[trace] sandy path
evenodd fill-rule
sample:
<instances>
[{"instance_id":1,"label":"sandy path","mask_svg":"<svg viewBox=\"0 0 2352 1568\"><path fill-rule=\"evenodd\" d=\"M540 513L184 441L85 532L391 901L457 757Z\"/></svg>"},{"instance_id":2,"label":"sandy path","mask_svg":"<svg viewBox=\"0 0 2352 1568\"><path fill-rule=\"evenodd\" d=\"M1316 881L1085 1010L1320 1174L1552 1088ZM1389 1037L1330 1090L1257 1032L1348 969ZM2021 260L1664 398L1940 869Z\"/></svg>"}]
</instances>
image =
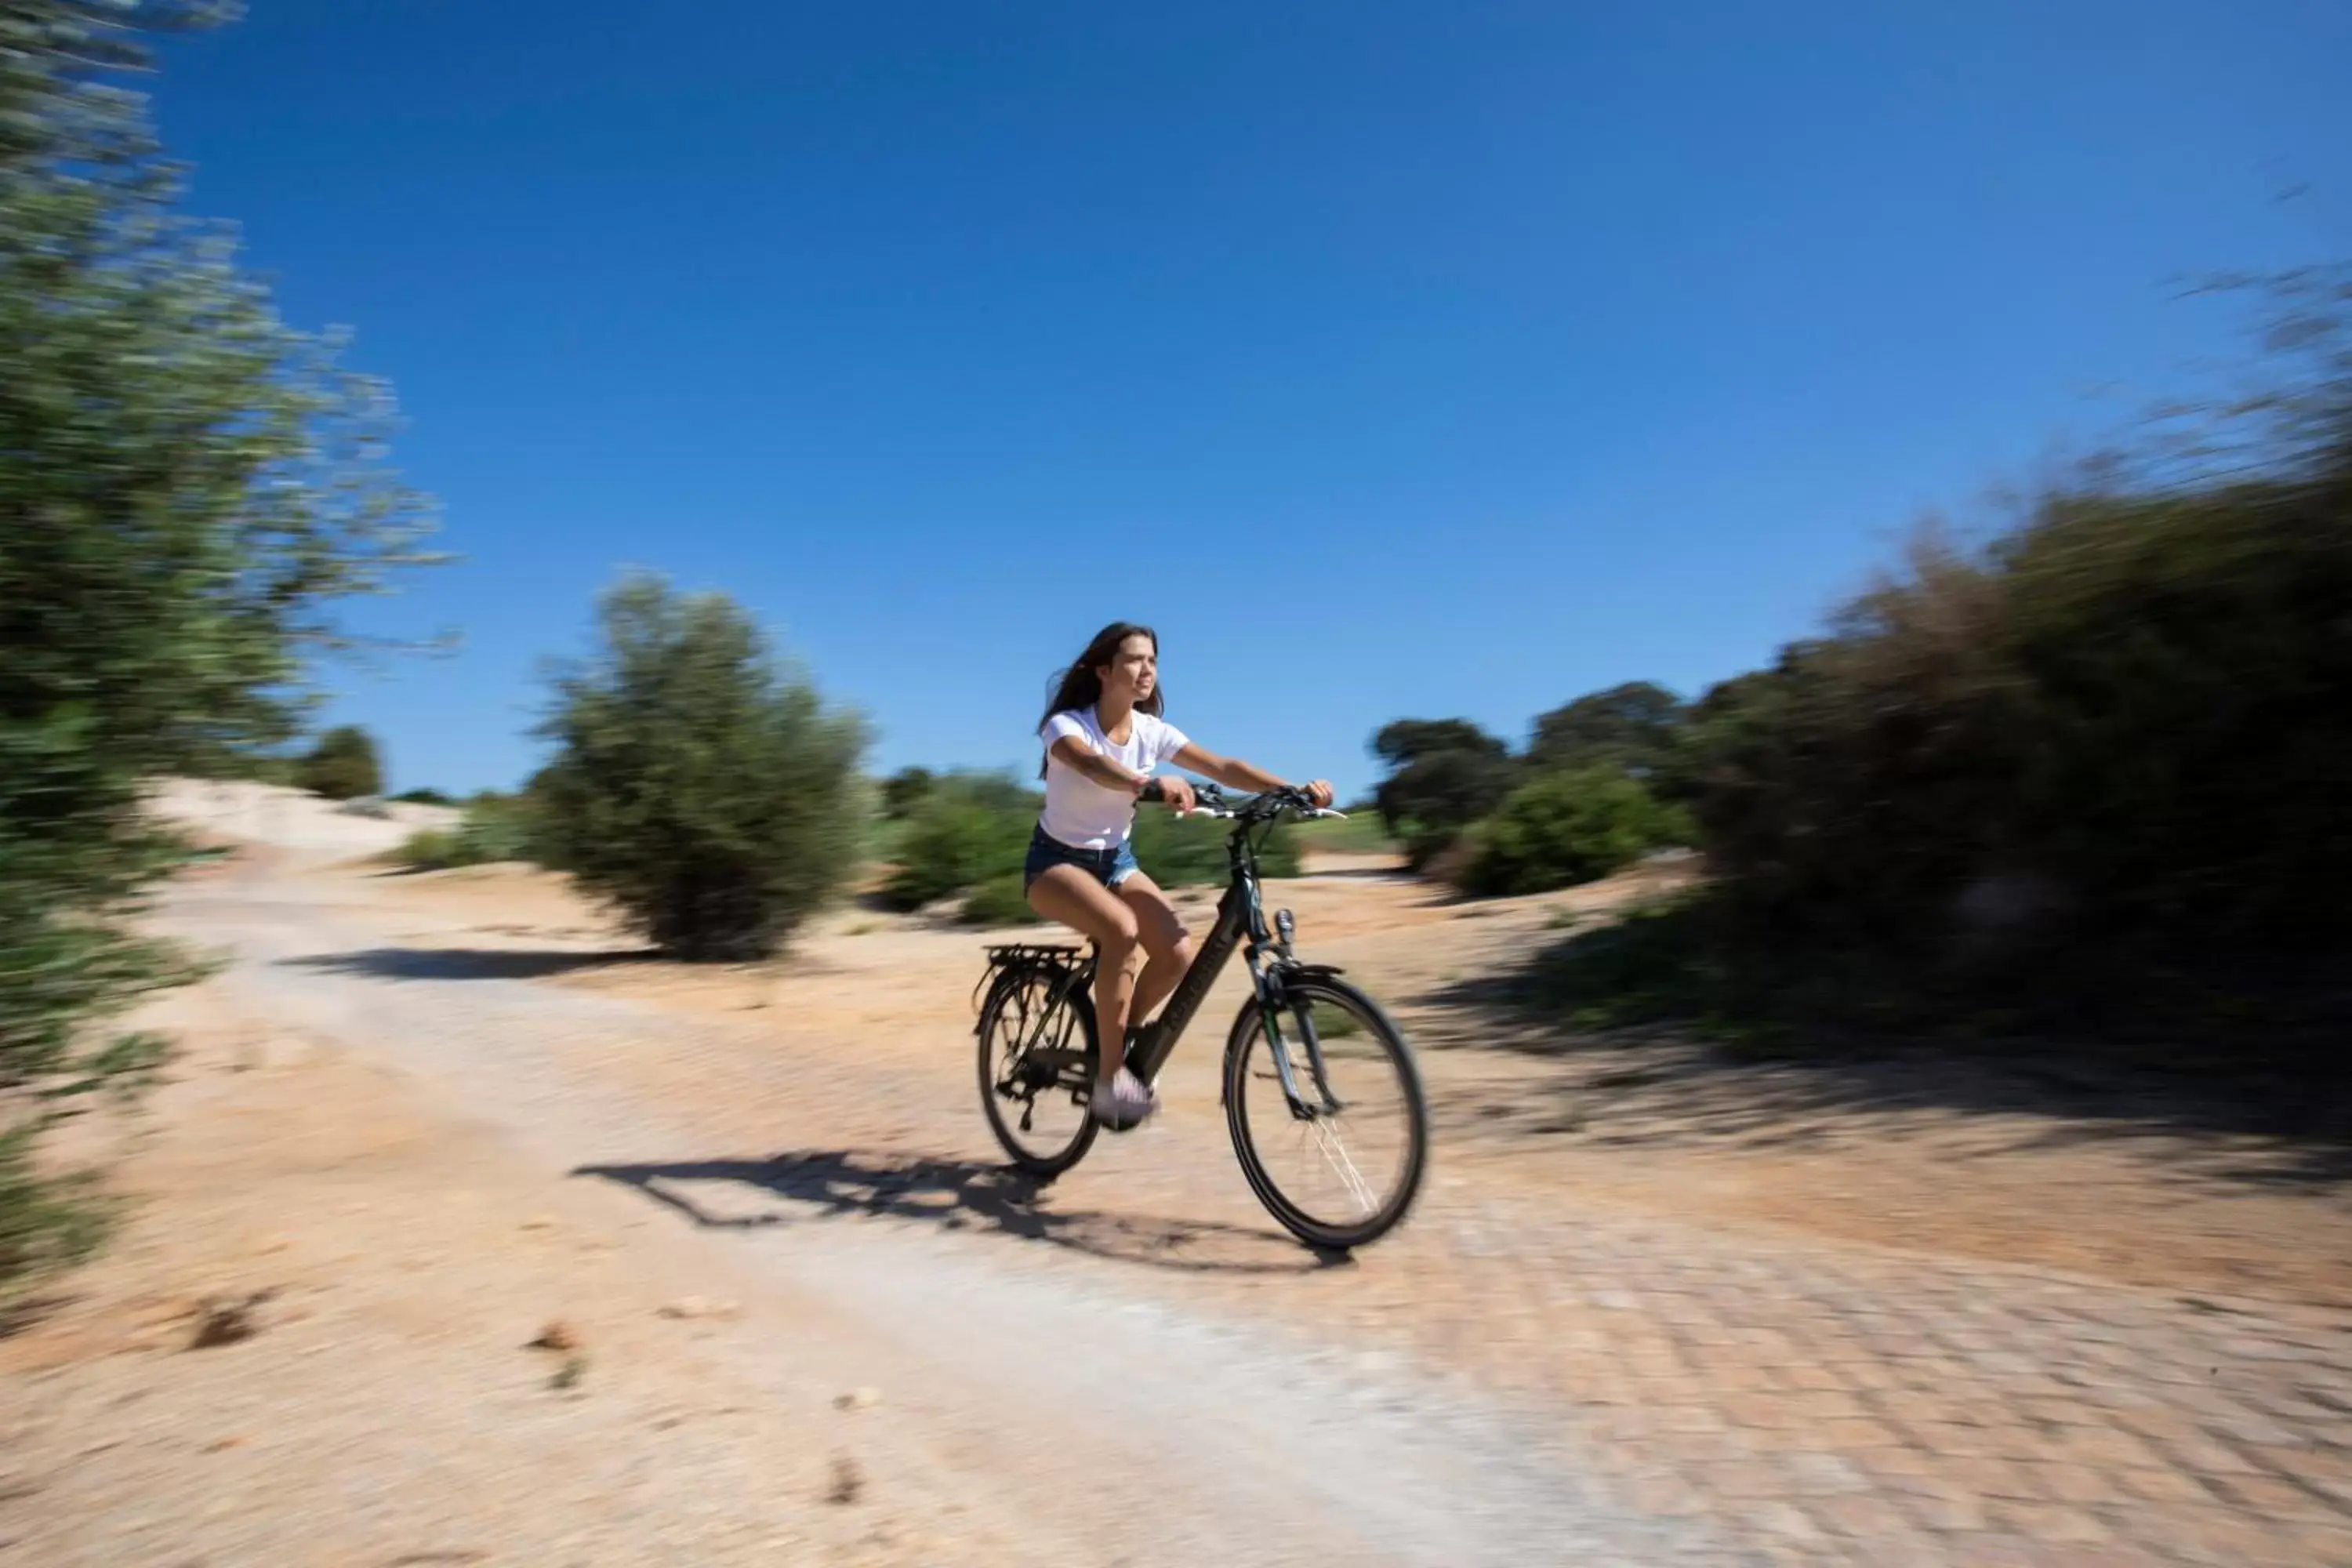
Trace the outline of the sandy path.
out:
<instances>
[{"instance_id":1,"label":"sandy path","mask_svg":"<svg viewBox=\"0 0 2352 1568\"><path fill-rule=\"evenodd\" d=\"M972 1104L966 1001L974 939L845 912L781 971L696 972L586 960L613 940L543 879L318 876L252 858L182 891L182 929L236 947L236 1005L319 1042L320 1058L393 1074L433 1141L411 1174L467 1169L492 1233L551 1203L611 1251L599 1285L572 1284L643 1357L640 1416L684 1398L700 1447L639 1419L604 1435L600 1462L635 1501L621 1518L527 1446L493 1445L429 1522L483 1542L486 1563L656 1561L643 1542L697 1519L711 1531L695 1562L763 1561L757 1540L803 1542L795 1560L1106 1562L1935 1562L2294 1563L2352 1560L2352 1324L2342 1309L2347 1216L2334 1188L2248 1187L2201 1172L2287 1158L2250 1141L2171 1133L2104 1142L2030 1106L1952 1115L1897 1092L1835 1106L1776 1069L1699 1079L1656 1052L1591 1066L1481 1035L1457 1009L1412 1005L1496 952L1542 939L1548 908L1448 909L1400 884L1336 878L1286 888L1324 952L1375 973L1424 1037L1441 1124L1441 1163L1414 1223L1349 1268L1323 1268L1282 1238L1241 1187L1214 1111L1213 1042L1178 1056L1163 1127L1103 1145L1076 1173L1042 1193L1004 1175ZM888 1391L855 1434L876 1481L870 1530L808 1503L841 1436L824 1401L854 1383ZM651 1303L685 1290L740 1301L740 1319L698 1331L690 1367L641 1342ZM460 1433L441 1369L407 1386L345 1390L371 1417ZM333 1486L415 1499L421 1460L345 1455ZM49 1454L102 1425L87 1374L58 1373L75 1403L35 1448ZM121 1506L120 1481L51 1512L76 1542ZM360 1505L313 1495L276 1516L359 1531ZM482 1292L515 1294L528 1257L468 1263ZM255 1555L215 1544L209 1562L394 1562L394 1554ZM790 1479L759 1509L743 1500L763 1460ZM35 1561L178 1563L193 1557L49 1554ZM480 1232L431 1244L453 1259L482 1251ZM614 1417L621 1389L577 1410Z\"/></svg>"},{"instance_id":2,"label":"sandy path","mask_svg":"<svg viewBox=\"0 0 2352 1568\"><path fill-rule=\"evenodd\" d=\"M888 1404L845 1412L832 1403L872 1370L837 1352L857 1342L811 1301L761 1299L755 1316L701 1304L695 1318L664 1317L664 1306L727 1302L728 1270L581 1184L549 1179L404 1078L277 1019L255 1019L214 988L176 999L163 1017L184 1042L176 1079L150 1109L116 1174L144 1195L131 1233L31 1327L0 1343L0 1562L98 1568L334 1568L483 1563L804 1563L839 1565L1026 1563L1039 1533L899 1435L919 1418ZM252 1339L192 1351L199 1302L260 1293ZM571 1352L527 1348L551 1320L569 1325ZM831 1502L844 1465L861 1483L855 1502Z\"/></svg>"},{"instance_id":3,"label":"sandy path","mask_svg":"<svg viewBox=\"0 0 2352 1568\"><path fill-rule=\"evenodd\" d=\"M846 1226L745 1201L739 1183L647 1173L714 1144L694 1064L733 1045L711 1026L622 1001L511 980L447 976L426 952L395 973L351 972L373 934L351 915L304 899L298 885L247 874L187 891L176 910L181 929L238 952L228 989L240 1004L414 1080L542 1177L613 1171L615 1181L574 1184L643 1226L649 1187L718 1221L689 1227L656 1220L714 1294L740 1302L747 1329L711 1349L751 1390L808 1382L812 1355L839 1382L887 1387L897 1432L886 1459L965 1522L1020 1532L1031 1561L1161 1563L1525 1563L1560 1549L1612 1561L1733 1561L1696 1523L1654 1521L1611 1499L1550 1422L1530 1421L1495 1403L1273 1321L1206 1312L1097 1271L1037 1267L1038 1254L919 1221ZM791 1130L835 1133L846 1157L933 1120L886 1067L861 1072L845 1055L819 1077L783 1054L733 1065L761 1079L752 1100L791 1103ZM791 1326L788 1347L762 1339L761 1326Z\"/></svg>"}]
</instances>

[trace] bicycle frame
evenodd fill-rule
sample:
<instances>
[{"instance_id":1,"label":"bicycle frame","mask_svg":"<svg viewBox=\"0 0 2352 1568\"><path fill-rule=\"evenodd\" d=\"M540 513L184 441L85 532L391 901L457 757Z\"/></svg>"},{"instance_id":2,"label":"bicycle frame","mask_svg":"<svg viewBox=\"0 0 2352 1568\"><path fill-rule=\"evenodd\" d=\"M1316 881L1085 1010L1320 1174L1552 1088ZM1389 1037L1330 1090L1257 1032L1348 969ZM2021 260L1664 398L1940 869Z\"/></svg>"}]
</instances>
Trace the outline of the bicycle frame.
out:
<instances>
[{"instance_id":1,"label":"bicycle frame","mask_svg":"<svg viewBox=\"0 0 2352 1568\"><path fill-rule=\"evenodd\" d=\"M1128 1058L1128 1065L1146 1084L1155 1080L1182 1034L1245 936L1256 938L1263 920L1254 920L1257 900L1254 876L1245 882L1237 877L1220 903L1216 921L1159 1017L1141 1030Z\"/></svg>"},{"instance_id":2,"label":"bicycle frame","mask_svg":"<svg viewBox=\"0 0 2352 1568\"><path fill-rule=\"evenodd\" d=\"M1252 822L1239 823L1227 843L1231 879L1213 927L1159 1016L1139 1033L1127 1064L1147 1085L1155 1081L1182 1035L1234 953L1244 942L1255 990L1261 1005L1277 1075L1294 1114L1307 1119L1342 1108L1329 1089L1319 1043L1310 1019L1301 1010L1300 1029L1321 1105L1308 1100L1301 1094L1282 1044L1278 1019L1286 989L1283 982L1293 967L1286 940L1279 941L1266 924L1262 905L1255 846L1251 840ZM1261 961L1270 947L1276 956L1271 965Z\"/></svg>"}]
</instances>

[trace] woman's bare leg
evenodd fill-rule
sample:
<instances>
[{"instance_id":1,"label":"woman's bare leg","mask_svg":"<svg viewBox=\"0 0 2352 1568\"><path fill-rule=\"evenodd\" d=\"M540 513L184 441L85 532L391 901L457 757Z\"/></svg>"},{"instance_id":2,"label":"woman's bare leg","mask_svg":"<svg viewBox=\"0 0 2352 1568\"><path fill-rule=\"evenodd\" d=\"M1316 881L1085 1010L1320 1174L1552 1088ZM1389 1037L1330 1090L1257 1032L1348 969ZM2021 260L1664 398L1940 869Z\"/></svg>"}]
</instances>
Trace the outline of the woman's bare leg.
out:
<instances>
[{"instance_id":1,"label":"woman's bare leg","mask_svg":"<svg viewBox=\"0 0 2352 1568\"><path fill-rule=\"evenodd\" d=\"M1129 1017L1138 1025L1148 1020L1181 981L1192 963L1192 950L1186 927L1167 896L1149 876L1139 872L1123 879L1114 890L1136 918L1139 942L1148 960L1134 986Z\"/></svg>"},{"instance_id":2,"label":"woman's bare leg","mask_svg":"<svg viewBox=\"0 0 2352 1568\"><path fill-rule=\"evenodd\" d=\"M1099 1042L1098 1081L1108 1086L1123 1065L1125 1037L1135 978L1129 964L1139 948L1139 921L1128 903L1080 868L1066 864L1048 867L1030 887L1027 897L1031 908L1040 915L1080 932L1097 944L1097 957L1094 987Z\"/></svg>"}]
</instances>

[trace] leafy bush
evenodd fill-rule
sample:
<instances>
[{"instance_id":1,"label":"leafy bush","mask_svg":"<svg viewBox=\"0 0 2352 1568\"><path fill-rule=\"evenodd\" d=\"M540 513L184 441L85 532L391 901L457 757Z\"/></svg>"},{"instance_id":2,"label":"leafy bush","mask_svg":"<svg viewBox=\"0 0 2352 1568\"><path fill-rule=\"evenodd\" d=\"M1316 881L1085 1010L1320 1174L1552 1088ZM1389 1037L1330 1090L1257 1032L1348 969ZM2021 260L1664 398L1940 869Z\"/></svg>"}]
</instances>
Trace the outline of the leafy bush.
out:
<instances>
[{"instance_id":1,"label":"leafy bush","mask_svg":"<svg viewBox=\"0 0 2352 1568\"><path fill-rule=\"evenodd\" d=\"M1689 841L1692 826L1682 813L1659 802L1643 784L1621 771L1606 766L1540 774L1514 790L1498 810L1473 829L1468 859L1459 877L1465 890L1477 896L1504 896L1536 892L1592 881L1619 870L1655 848Z\"/></svg>"},{"instance_id":2,"label":"leafy bush","mask_svg":"<svg viewBox=\"0 0 2352 1568\"><path fill-rule=\"evenodd\" d=\"M456 831L467 864L506 861L545 861L550 858L541 847L546 836L541 829L537 806L529 795L508 795L486 792L467 803Z\"/></svg>"},{"instance_id":3,"label":"leafy bush","mask_svg":"<svg viewBox=\"0 0 2352 1568\"><path fill-rule=\"evenodd\" d=\"M419 871L438 870L478 863L469 856L461 835L451 829L429 828L413 832L393 853L392 859L409 869Z\"/></svg>"},{"instance_id":4,"label":"leafy bush","mask_svg":"<svg viewBox=\"0 0 2352 1568\"><path fill-rule=\"evenodd\" d=\"M557 669L554 704L540 732L557 744L557 756L532 783L547 855L661 949L689 960L733 960L770 956L840 885L856 862L866 789L857 771L866 731L857 717L824 708L812 685L780 669L750 616L722 595L676 595L657 579L633 575L602 596L599 648L592 662Z\"/></svg>"},{"instance_id":5,"label":"leafy bush","mask_svg":"<svg viewBox=\"0 0 2352 1568\"><path fill-rule=\"evenodd\" d=\"M1040 923L1040 919L1027 903L1022 871L1016 870L991 878L971 889L961 906L961 918L970 924L990 927Z\"/></svg>"},{"instance_id":6,"label":"leafy bush","mask_svg":"<svg viewBox=\"0 0 2352 1568\"><path fill-rule=\"evenodd\" d=\"M1005 774L963 773L938 775L906 823L896 847L897 868L882 892L889 907L908 910L968 889L985 889L980 906L998 912L990 919L1026 919L1012 909L1021 899L1020 874L1041 804L1039 794ZM1206 818L1181 819L1157 805L1144 805L1137 811L1132 843L1142 868L1163 887L1221 882L1226 878L1226 824ZM1262 867L1268 876L1296 876L1301 860L1294 835L1286 828L1276 832L1262 855Z\"/></svg>"},{"instance_id":7,"label":"leafy bush","mask_svg":"<svg viewBox=\"0 0 2352 1568\"><path fill-rule=\"evenodd\" d=\"M0 1289L16 1281L45 1275L83 1260L100 1247L108 1234L114 1207L87 1172L61 1179L38 1171L34 1157L34 1141L40 1128L28 1121L0 1131Z\"/></svg>"},{"instance_id":8,"label":"leafy bush","mask_svg":"<svg viewBox=\"0 0 2352 1568\"><path fill-rule=\"evenodd\" d=\"M379 390L334 368L320 343L288 331L221 237L175 214L170 172L156 156L142 101L109 78L145 61L135 29L178 20L186 7L101 5L93 0L11 0L0 30L0 1286L85 1253L103 1219L89 1189L40 1173L37 1136L86 1093L135 1084L161 1056L161 1041L101 1026L147 993L190 978L194 966L131 927L144 890L185 857L140 810L143 781L170 773L238 777L296 732L293 691L310 651L334 639L328 602L379 584L389 568L415 562L416 503L378 464L386 405Z\"/></svg>"},{"instance_id":9,"label":"leafy bush","mask_svg":"<svg viewBox=\"0 0 2352 1568\"><path fill-rule=\"evenodd\" d=\"M898 867L882 891L889 907L908 910L990 881L1020 872L1040 805L1037 795L1006 774L952 773L932 780L913 810L897 846Z\"/></svg>"},{"instance_id":10,"label":"leafy bush","mask_svg":"<svg viewBox=\"0 0 2352 1568\"><path fill-rule=\"evenodd\" d=\"M447 806L457 804L453 797L436 788L420 787L403 792L389 798L397 803Z\"/></svg>"},{"instance_id":11,"label":"leafy bush","mask_svg":"<svg viewBox=\"0 0 2352 1568\"><path fill-rule=\"evenodd\" d=\"M468 802L454 827L423 829L410 835L390 858L412 870L436 870L508 861L546 861L548 856L534 804L530 797L485 792Z\"/></svg>"},{"instance_id":12,"label":"leafy bush","mask_svg":"<svg viewBox=\"0 0 2352 1568\"><path fill-rule=\"evenodd\" d=\"M1138 810L1132 839L1134 851L1143 870L1163 888L1220 884L1227 880L1230 823L1205 817L1181 818L1165 807L1147 804ZM1271 878L1297 876L1302 864L1296 828L1287 825L1275 829L1260 852L1261 873Z\"/></svg>"},{"instance_id":13,"label":"leafy bush","mask_svg":"<svg viewBox=\"0 0 2352 1568\"><path fill-rule=\"evenodd\" d=\"M2286 1061L2314 1089L2342 1079L2343 963L2352 944L2352 815L2343 807L2352 783L2352 359L2325 323L2273 342L2321 346L2315 372L2246 405L2270 419L2266 439L2224 446L2233 467L2220 475L2168 462L2126 468L2045 498L2016 529L1972 552L1923 536L1904 566L1839 614L1822 637L1786 647L1775 667L1723 684L1696 706L1695 810L1717 884L1686 918L1678 956L1654 943L1648 970L1719 1014L1879 1025L1993 1016L2046 1030L2141 1040L2168 1063L2189 1065L2189 1040L2225 1019L2230 1062ZM2352 283L2336 283L2335 308L2352 301Z\"/></svg>"},{"instance_id":14,"label":"leafy bush","mask_svg":"<svg viewBox=\"0 0 2352 1568\"><path fill-rule=\"evenodd\" d=\"M1390 769L1374 796L1382 821L1415 871L1444 879L1461 879L1481 854L1473 826L1494 815L1533 775L1599 769L1632 778L1658 799L1679 800L1688 794L1691 762L1686 706L1674 693L1652 682L1637 681L1585 695L1538 717L1527 753L1514 756L1507 743L1467 720L1396 721L1376 733L1370 748Z\"/></svg>"},{"instance_id":15,"label":"leafy bush","mask_svg":"<svg viewBox=\"0 0 2352 1568\"><path fill-rule=\"evenodd\" d=\"M295 785L330 799L343 800L380 795L383 787L383 771L379 748L368 731L355 726L341 726L325 731L311 751L294 766Z\"/></svg>"},{"instance_id":16,"label":"leafy bush","mask_svg":"<svg viewBox=\"0 0 2352 1568\"><path fill-rule=\"evenodd\" d=\"M2352 602L2352 511L2344 487L2271 482L2187 496L2080 495L2053 499L2021 529L1976 557L1923 542L1906 572L1850 606L1826 639L1788 649L1777 669L1728 686L1702 703L1703 758L1697 808L1711 861L1732 878L1727 891L1764 922L1942 950L1980 918L2056 921L2072 929L2231 946L2343 942L2352 931L2341 889L2352 872L2352 639L2344 635L2342 605Z\"/></svg>"}]
</instances>

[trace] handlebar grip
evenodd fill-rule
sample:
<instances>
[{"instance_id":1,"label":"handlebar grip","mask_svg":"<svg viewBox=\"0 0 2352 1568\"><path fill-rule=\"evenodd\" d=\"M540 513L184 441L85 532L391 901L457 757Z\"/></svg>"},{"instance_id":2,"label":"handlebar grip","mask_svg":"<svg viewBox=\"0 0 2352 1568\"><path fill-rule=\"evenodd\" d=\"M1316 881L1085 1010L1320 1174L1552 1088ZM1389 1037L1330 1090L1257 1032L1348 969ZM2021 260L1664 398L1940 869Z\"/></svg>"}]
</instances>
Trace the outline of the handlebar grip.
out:
<instances>
[{"instance_id":1,"label":"handlebar grip","mask_svg":"<svg viewBox=\"0 0 2352 1568\"><path fill-rule=\"evenodd\" d=\"M1138 799L1147 802L1160 802L1164 800L1165 795L1162 782L1157 779L1149 779L1144 783Z\"/></svg>"}]
</instances>

